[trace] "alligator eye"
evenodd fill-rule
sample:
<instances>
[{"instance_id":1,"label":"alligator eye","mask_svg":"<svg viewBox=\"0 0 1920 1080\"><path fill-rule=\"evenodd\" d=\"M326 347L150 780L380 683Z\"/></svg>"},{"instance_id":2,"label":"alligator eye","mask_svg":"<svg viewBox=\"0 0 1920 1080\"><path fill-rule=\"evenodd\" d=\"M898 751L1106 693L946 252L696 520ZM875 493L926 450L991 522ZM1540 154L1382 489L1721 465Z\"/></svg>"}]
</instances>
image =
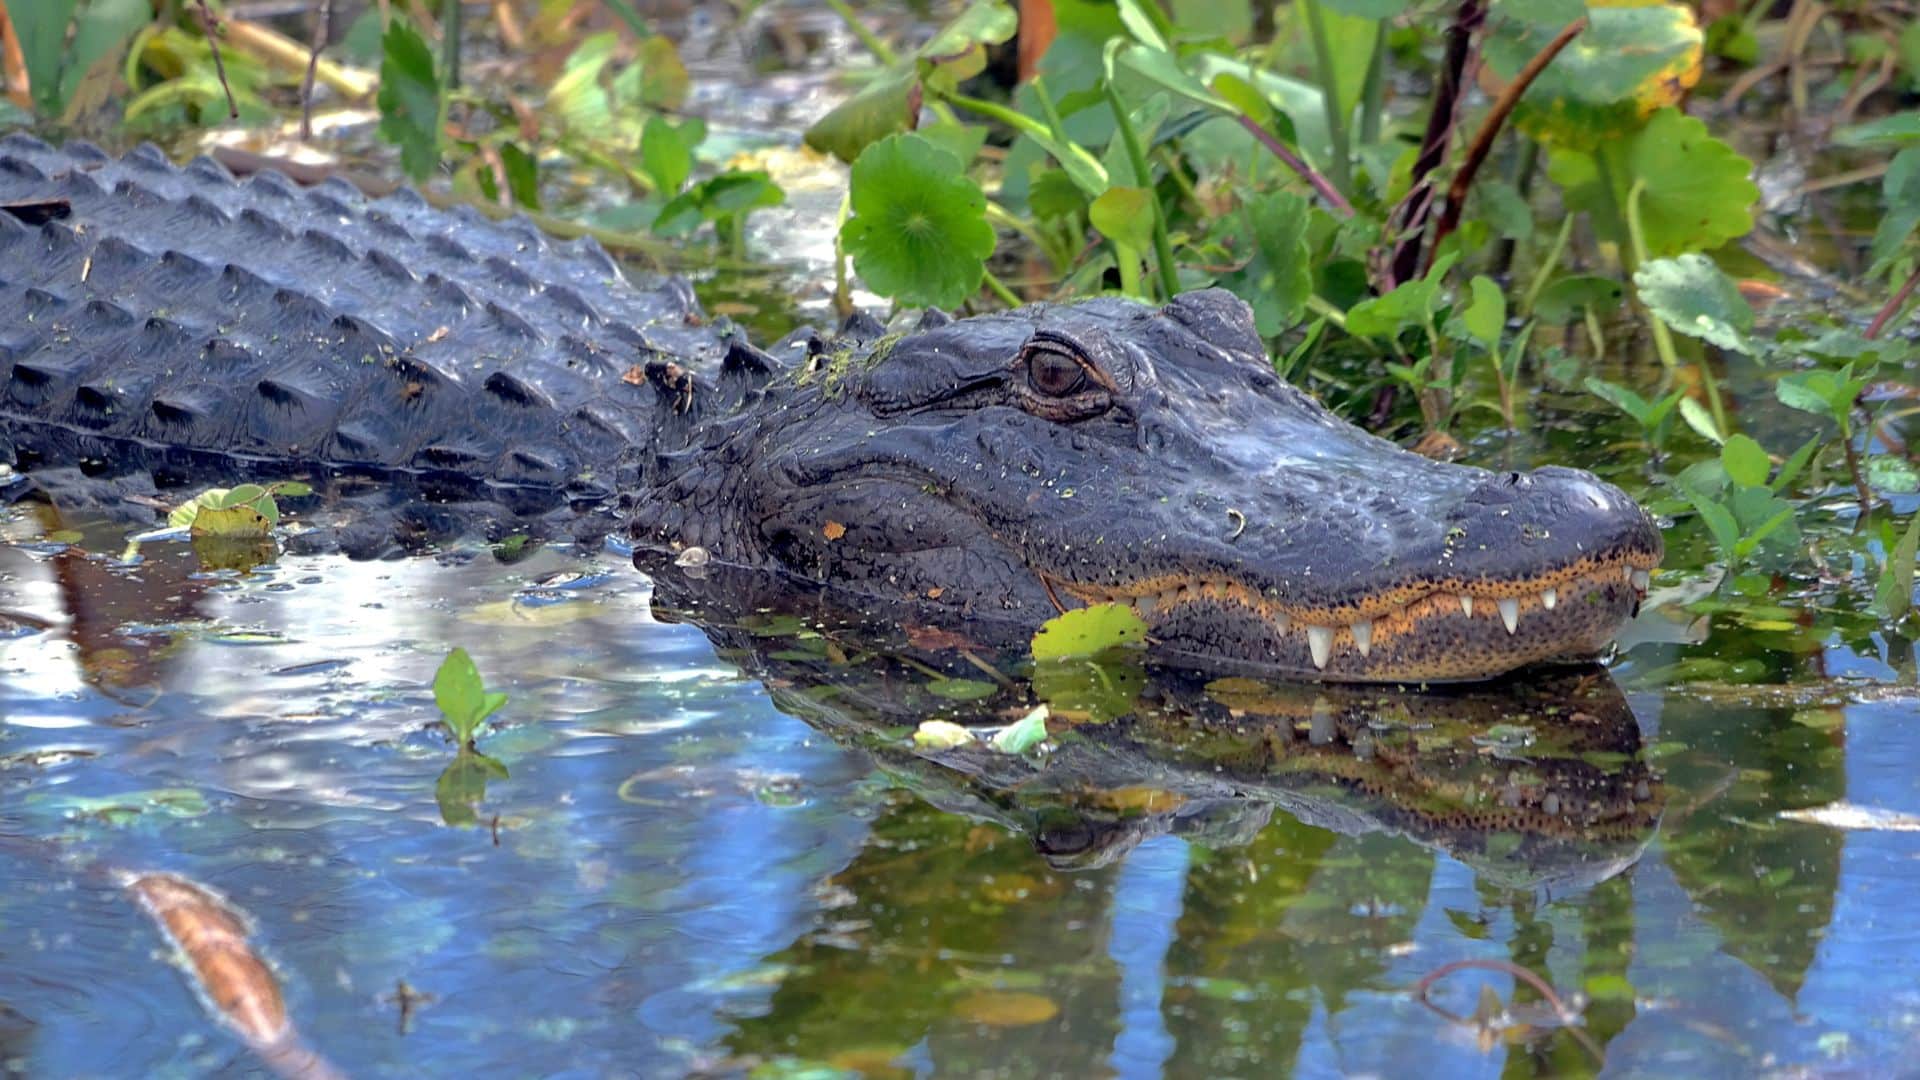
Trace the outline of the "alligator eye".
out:
<instances>
[{"instance_id":1,"label":"alligator eye","mask_svg":"<svg viewBox=\"0 0 1920 1080\"><path fill-rule=\"evenodd\" d=\"M1089 380L1086 366L1064 343L1037 337L1025 347L1028 378L1033 390L1050 397L1067 397L1086 389Z\"/></svg>"}]
</instances>

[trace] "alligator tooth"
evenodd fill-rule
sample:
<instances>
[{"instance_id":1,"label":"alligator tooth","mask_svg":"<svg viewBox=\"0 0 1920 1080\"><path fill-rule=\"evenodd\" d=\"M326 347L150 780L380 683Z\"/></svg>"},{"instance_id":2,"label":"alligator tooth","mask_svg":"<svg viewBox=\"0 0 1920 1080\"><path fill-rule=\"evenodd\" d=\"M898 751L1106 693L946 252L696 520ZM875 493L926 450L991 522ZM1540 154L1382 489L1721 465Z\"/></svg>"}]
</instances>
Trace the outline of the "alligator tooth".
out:
<instances>
[{"instance_id":1,"label":"alligator tooth","mask_svg":"<svg viewBox=\"0 0 1920 1080\"><path fill-rule=\"evenodd\" d=\"M1473 605L1472 596L1465 594L1461 594L1458 598L1462 609L1465 616L1471 618L1473 611Z\"/></svg>"},{"instance_id":2,"label":"alligator tooth","mask_svg":"<svg viewBox=\"0 0 1920 1080\"><path fill-rule=\"evenodd\" d=\"M1283 611L1276 613L1273 618L1274 623L1279 630L1284 631L1289 629L1291 624L1291 619L1289 615Z\"/></svg>"},{"instance_id":3,"label":"alligator tooth","mask_svg":"<svg viewBox=\"0 0 1920 1080\"><path fill-rule=\"evenodd\" d=\"M1373 625L1372 620L1362 620L1351 624L1350 630L1357 648L1363 658L1370 654Z\"/></svg>"},{"instance_id":4,"label":"alligator tooth","mask_svg":"<svg viewBox=\"0 0 1920 1080\"><path fill-rule=\"evenodd\" d=\"M1316 746L1325 745L1334 739L1336 732L1335 720L1331 704L1321 697L1316 697L1311 711L1309 725L1309 744Z\"/></svg>"},{"instance_id":5,"label":"alligator tooth","mask_svg":"<svg viewBox=\"0 0 1920 1080\"><path fill-rule=\"evenodd\" d=\"M1543 590L1541 596L1543 608L1550 611L1556 607L1557 603L1557 589L1550 587Z\"/></svg>"},{"instance_id":6,"label":"alligator tooth","mask_svg":"<svg viewBox=\"0 0 1920 1080\"><path fill-rule=\"evenodd\" d=\"M1317 626L1308 626L1307 631L1311 655L1316 668L1324 670L1331 655L1333 630L1329 627Z\"/></svg>"},{"instance_id":7,"label":"alligator tooth","mask_svg":"<svg viewBox=\"0 0 1920 1080\"><path fill-rule=\"evenodd\" d=\"M1157 594L1147 594L1136 599L1133 603L1134 608L1143 619L1152 617L1157 610L1159 602Z\"/></svg>"},{"instance_id":8,"label":"alligator tooth","mask_svg":"<svg viewBox=\"0 0 1920 1080\"><path fill-rule=\"evenodd\" d=\"M1630 582L1633 588L1644 592L1650 587L1650 572L1646 570L1633 569L1630 574Z\"/></svg>"},{"instance_id":9,"label":"alligator tooth","mask_svg":"<svg viewBox=\"0 0 1920 1080\"><path fill-rule=\"evenodd\" d=\"M1507 630L1510 635L1516 632L1519 613L1517 598L1502 598L1497 600L1496 605Z\"/></svg>"}]
</instances>

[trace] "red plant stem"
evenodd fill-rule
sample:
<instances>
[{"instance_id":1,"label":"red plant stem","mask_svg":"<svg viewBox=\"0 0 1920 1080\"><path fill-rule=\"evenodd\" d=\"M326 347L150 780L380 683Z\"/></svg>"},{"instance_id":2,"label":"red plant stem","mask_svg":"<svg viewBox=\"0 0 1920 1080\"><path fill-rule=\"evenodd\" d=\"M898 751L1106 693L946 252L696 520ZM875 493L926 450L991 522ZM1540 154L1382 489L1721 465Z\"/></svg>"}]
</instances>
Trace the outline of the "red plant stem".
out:
<instances>
[{"instance_id":1,"label":"red plant stem","mask_svg":"<svg viewBox=\"0 0 1920 1080\"><path fill-rule=\"evenodd\" d=\"M1391 279L1383 284L1388 290L1415 275L1419 264L1420 242L1432 205L1431 174L1445 158L1464 92L1465 75L1474 34L1485 21L1488 0L1461 0L1458 12L1446 31L1447 45L1422 146L1412 170L1410 191L1396 208L1393 224L1399 237L1393 252L1389 272Z\"/></svg>"},{"instance_id":2,"label":"red plant stem","mask_svg":"<svg viewBox=\"0 0 1920 1080\"><path fill-rule=\"evenodd\" d=\"M1335 210L1343 216L1350 217L1355 213L1353 207L1327 179L1294 153L1260 124L1244 114L1237 114L1236 118L1240 124L1272 153L1310 185Z\"/></svg>"},{"instance_id":3,"label":"red plant stem","mask_svg":"<svg viewBox=\"0 0 1920 1080\"><path fill-rule=\"evenodd\" d=\"M1920 267L1908 278L1876 315L1865 332L1865 338L1876 339L1887 324L1905 303L1920 283Z\"/></svg>"},{"instance_id":4,"label":"red plant stem","mask_svg":"<svg viewBox=\"0 0 1920 1080\"><path fill-rule=\"evenodd\" d=\"M1424 266L1430 268L1441 244L1457 227L1470 186L1505 122L1531 84L1552 61L1589 23L1584 15L1569 24L1528 62L1502 92L1476 133L1465 161L1451 182L1444 211L1436 227Z\"/></svg>"}]
</instances>

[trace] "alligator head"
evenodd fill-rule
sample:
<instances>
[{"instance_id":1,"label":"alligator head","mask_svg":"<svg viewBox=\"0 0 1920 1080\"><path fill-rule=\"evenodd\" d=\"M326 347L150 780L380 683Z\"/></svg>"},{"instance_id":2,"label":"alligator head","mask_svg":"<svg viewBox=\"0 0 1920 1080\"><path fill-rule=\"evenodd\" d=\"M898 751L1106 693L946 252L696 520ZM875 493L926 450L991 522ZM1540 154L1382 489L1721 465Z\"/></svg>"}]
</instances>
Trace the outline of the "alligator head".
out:
<instances>
[{"instance_id":1,"label":"alligator head","mask_svg":"<svg viewBox=\"0 0 1920 1080\"><path fill-rule=\"evenodd\" d=\"M726 564L784 571L876 609L904 603L966 621L970 633L1016 641L1065 607L1118 601L1140 613L1158 650L1323 680L1416 682L1485 679L1532 662L1594 657L1633 613L1663 550L1655 524L1627 495L1586 473L1557 467L1502 474L1431 461L1352 427L1273 373L1247 307L1224 290L1186 293L1159 309L1112 299L1032 307L953 322L936 317L906 336L826 346L746 395L735 412L708 425L693 450L661 460L665 475L635 503L635 539L671 552L693 547Z\"/></svg>"}]
</instances>

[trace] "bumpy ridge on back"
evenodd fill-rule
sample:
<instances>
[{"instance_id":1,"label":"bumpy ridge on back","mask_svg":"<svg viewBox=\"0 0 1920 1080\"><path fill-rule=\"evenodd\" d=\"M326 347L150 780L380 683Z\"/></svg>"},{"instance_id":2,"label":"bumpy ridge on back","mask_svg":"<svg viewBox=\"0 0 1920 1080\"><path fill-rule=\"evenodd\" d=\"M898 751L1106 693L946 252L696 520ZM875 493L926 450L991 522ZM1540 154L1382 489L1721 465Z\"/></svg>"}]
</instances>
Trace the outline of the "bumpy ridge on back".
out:
<instances>
[{"instance_id":1,"label":"bumpy ridge on back","mask_svg":"<svg viewBox=\"0 0 1920 1080\"><path fill-rule=\"evenodd\" d=\"M0 203L60 198L72 203L69 216L33 227L0 212L0 413L23 452L41 441L125 440L168 450L401 472L453 472L494 485L563 489L577 496L607 494L616 465L649 438L662 395L629 374L664 356L690 366L725 355L726 342L706 326L686 282L671 278L630 285L615 262L591 239L558 245L522 219L496 224L469 210L444 214L410 191L375 201L337 180L306 190L274 172L239 182L209 158L179 168L150 146L116 159L85 143L60 148L17 134L0 140Z\"/></svg>"}]
</instances>

